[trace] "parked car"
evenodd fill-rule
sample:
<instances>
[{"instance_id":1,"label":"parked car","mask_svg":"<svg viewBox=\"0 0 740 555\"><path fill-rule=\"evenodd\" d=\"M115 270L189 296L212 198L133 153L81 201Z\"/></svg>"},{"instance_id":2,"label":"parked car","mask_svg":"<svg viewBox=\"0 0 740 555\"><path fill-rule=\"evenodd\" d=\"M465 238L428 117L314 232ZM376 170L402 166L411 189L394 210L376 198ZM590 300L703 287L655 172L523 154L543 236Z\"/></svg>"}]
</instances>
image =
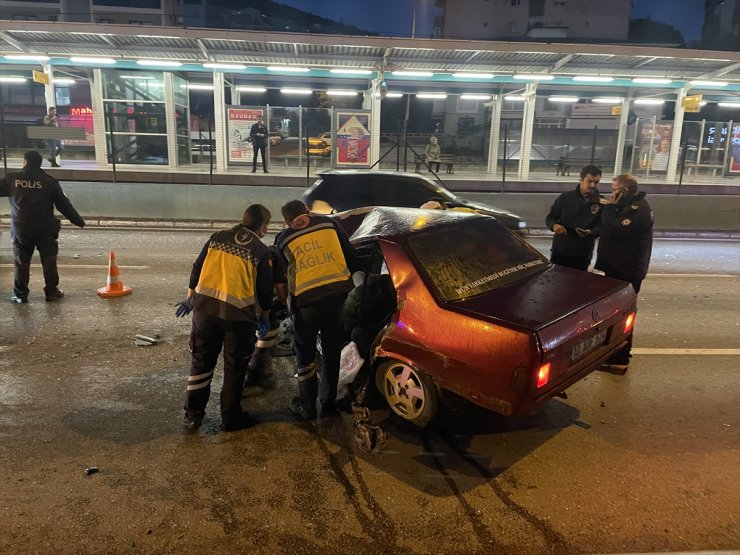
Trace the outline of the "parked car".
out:
<instances>
[{"instance_id":1,"label":"parked car","mask_svg":"<svg viewBox=\"0 0 740 555\"><path fill-rule=\"evenodd\" d=\"M427 425L438 410L442 390L449 390L480 406L506 416L529 414L601 366L632 334L637 298L630 284L595 274L553 265L532 246L491 217L478 214L436 210L376 207L340 213L335 216L349 235L365 265L366 277L388 272L395 292L395 305L387 307L387 318L373 342L371 360L378 388L395 415L420 427Z\"/></svg>"},{"instance_id":2,"label":"parked car","mask_svg":"<svg viewBox=\"0 0 740 555\"><path fill-rule=\"evenodd\" d=\"M281 143L282 139L282 138L279 132L270 132L269 135L269 145L271 146L275 146Z\"/></svg>"},{"instance_id":3,"label":"parked car","mask_svg":"<svg viewBox=\"0 0 740 555\"><path fill-rule=\"evenodd\" d=\"M310 155L323 156L327 156L327 157L331 155L331 138L328 143L320 137L309 137L307 140L309 153Z\"/></svg>"},{"instance_id":4,"label":"parked car","mask_svg":"<svg viewBox=\"0 0 740 555\"><path fill-rule=\"evenodd\" d=\"M392 206L417 208L431 199L440 200L448 209L472 211L495 217L512 230L523 232L526 228L526 222L511 212L485 204L471 202L457 196L438 183L424 176L412 173L387 171L349 170L330 170L319 173L319 178L312 186L304 192L303 200L312 211L325 214L343 211L366 206Z\"/></svg>"}]
</instances>

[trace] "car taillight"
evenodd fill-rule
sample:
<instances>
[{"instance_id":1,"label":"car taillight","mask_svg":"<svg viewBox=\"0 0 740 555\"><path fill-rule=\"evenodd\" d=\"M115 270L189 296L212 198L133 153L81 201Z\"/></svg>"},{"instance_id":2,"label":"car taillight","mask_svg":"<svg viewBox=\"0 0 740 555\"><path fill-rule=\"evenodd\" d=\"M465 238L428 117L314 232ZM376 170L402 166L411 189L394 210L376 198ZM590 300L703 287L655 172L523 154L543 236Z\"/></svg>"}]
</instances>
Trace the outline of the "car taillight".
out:
<instances>
[{"instance_id":1,"label":"car taillight","mask_svg":"<svg viewBox=\"0 0 740 555\"><path fill-rule=\"evenodd\" d=\"M537 382L537 386L538 388L542 387L548 383L551 364L549 363L544 364L540 367L538 371Z\"/></svg>"},{"instance_id":2,"label":"car taillight","mask_svg":"<svg viewBox=\"0 0 740 555\"><path fill-rule=\"evenodd\" d=\"M623 333L628 333L632 330L634 323L635 316L635 312L631 312L627 317L625 321L624 329Z\"/></svg>"}]
</instances>

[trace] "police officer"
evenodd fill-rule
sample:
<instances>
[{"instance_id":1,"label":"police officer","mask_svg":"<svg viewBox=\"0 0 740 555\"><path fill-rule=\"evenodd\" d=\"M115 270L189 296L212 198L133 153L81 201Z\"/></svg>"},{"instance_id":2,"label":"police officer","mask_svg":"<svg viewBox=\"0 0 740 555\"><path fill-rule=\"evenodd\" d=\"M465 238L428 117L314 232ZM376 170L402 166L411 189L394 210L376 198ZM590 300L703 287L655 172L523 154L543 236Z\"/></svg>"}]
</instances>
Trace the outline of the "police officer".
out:
<instances>
[{"instance_id":1,"label":"police officer","mask_svg":"<svg viewBox=\"0 0 740 555\"><path fill-rule=\"evenodd\" d=\"M253 162L252 173L256 172L258 154L261 153L262 158L263 172L268 174L266 158L266 149L268 138L268 130L264 124L262 115L259 115L256 123L251 126L250 130L250 134L253 150Z\"/></svg>"},{"instance_id":2,"label":"police officer","mask_svg":"<svg viewBox=\"0 0 740 555\"><path fill-rule=\"evenodd\" d=\"M288 278L289 306L293 315L299 395L292 400L289 410L303 419L312 419L316 417L316 399L318 393L322 406L322 416L336 413L335 405L341 349L341 312L346 295L354 287L350 276L358 267L356 254L343 230L329 217L311 214L301 201L295 199L285 204L280 211L288 227L276 237L276 244L283 258ZM316 337L321 332L322 362L320 392L315 366L316 350ZM287 296L283 289L282 296Z\"/></svg>"},{"instance_id":3,"label":"police officer","mask_svg":"<svg viewBox=\"0 0 740 555\"><path fill-rule=\"evenodd\" d=\"M611 188L612 193L608 203L603 206L601 218L601 231L595 268L604 272L606 276L630 282L637 294L640 290L642 281L647 273L652 250L653 230L654 219L652 210L645 193L638 190L638 183L632 175L623 174L614 178ZM614 354L607 363L608 369L615 373L625 373L628 368L632 343L632 335L625 348Z\"/></svg>"},{"instance_id":4,"label":"police officer","mask_svg":"<svg viewBox=\"0 0 740 555\"><path fill-rule=\"evenodd\" d=\"M201 425L210 394L210 386L217 361L223 345L224 355L224 376L221 397L222 428L226 431L244 429L254 422L240 406L247 364L255 343L255 331L266 332L269 325L269 312L273 295L272 265L269 250L259 239L265 235L271 214L264 206L255 203L245 210L240 224L212 235L193 265L187 299L178 303L177 316L183 316L193 311L191 346L192 359L186 398L184 424L194 429Z\"/></svg>"},{"instance_id":5,"label":"police officer","mask_svg":"<svg viewBox=\"0 0 740 555\"><path fill-rule=\"evenodd\" d=\"M46 301L56 301L64 296L63 291L58 288L59 278L57 266L58 238L61 222L54 215L54 206L70 221L82 229L86 224L65 195L58 181L41 170L42 158L37 151L29 151L24 154L24 167L21 172L9 174L0 181L0 196L9 196L11 208L11 233L14 255L14 291L10 301L21 304L27 303L29 290L30 265L34 249L38 249L42 265L45 283L44 289Z\"/></svg>"},{"instance_id":6,"label":"police officer","mask_svg":"<svg viewBox=\"0 0 740 555\"><path fill-rule=\"evenodd\" d=\"M551 250L551 263L587 271L592 258L595 239L599 234L601 211L600 199L597 187L603 173L598 166L588 165L581 169L579 183L575 190L564 192L556 198L546 218L546 226L554 232Z\"/></svg>"}]
</instances>

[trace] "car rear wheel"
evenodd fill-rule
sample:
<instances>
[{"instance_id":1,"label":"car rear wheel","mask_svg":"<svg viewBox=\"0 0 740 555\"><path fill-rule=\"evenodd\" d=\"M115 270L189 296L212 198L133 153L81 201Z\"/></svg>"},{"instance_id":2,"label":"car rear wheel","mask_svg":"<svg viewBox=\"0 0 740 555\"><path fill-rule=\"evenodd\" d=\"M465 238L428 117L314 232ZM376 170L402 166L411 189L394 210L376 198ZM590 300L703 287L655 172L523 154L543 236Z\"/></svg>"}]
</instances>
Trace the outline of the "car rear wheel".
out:
<instances>
[{"instance_id":1,"label":"car rear wheel","mask_svg":"<svg viewBox=\"0 0 740 555\"><path fill-rule=\"evenodd\" d=\"M392 360L379 365L376 374L376 385L394 413L403 419L420 428L426 427L436 415L439 404L439 396L436 386L429 376L399 361Z\"/></svg>"}]
</instances>

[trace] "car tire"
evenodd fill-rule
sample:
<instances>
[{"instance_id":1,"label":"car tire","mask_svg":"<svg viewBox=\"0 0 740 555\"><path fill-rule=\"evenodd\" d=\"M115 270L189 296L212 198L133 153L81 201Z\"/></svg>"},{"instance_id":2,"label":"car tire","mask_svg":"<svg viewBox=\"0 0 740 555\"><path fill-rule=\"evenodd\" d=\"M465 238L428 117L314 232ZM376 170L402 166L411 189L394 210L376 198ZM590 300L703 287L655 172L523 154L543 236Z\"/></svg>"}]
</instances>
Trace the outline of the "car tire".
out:
<instances>
[{"instance_id":1,"label":"car tire","mask_svg":"<svg viewBox=\"0 0 740 555\"><path fill-rule=\"evenodd\" d=\"M439 406L439 394L436 386L430 376L402 362L395 360L389 360L379 365L376 372L376 386L394 414L418 428L425 428L433 419L437 413Z\"/></svg>"}]
</instances>

